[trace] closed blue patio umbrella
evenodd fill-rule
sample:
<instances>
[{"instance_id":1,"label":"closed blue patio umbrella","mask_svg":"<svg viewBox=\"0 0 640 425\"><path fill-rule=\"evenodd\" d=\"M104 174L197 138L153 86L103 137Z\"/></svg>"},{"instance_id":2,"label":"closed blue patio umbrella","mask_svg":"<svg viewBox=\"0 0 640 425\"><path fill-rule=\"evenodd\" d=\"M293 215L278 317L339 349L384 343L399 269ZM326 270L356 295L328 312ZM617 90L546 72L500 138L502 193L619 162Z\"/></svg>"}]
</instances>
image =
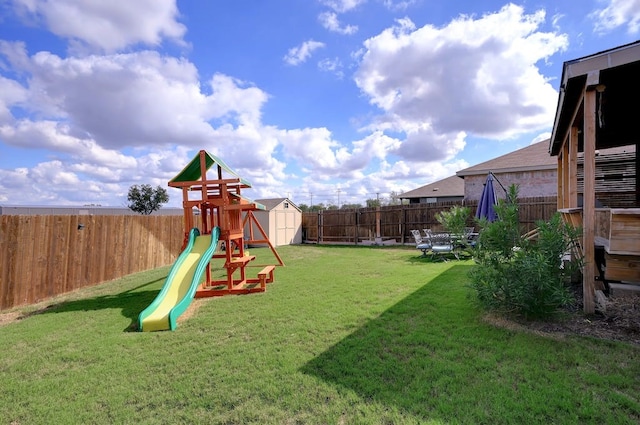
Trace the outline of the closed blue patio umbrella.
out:
<instances>
[{"instance_id":1,"label":"closed blue patio umbrella","mask_svg":"<svg viewBox=\"0 0 640 425\"><path fill-rule=\"evenodd\" d=\"M493 184L493 176L490 172L486 180L482 194L478 204L477 209L475 216L478 219L484 218L491 222L495 221L497 219L497 215L495 212L494 207L497 203L495 191Z\"/></svg>"}]
</instances>

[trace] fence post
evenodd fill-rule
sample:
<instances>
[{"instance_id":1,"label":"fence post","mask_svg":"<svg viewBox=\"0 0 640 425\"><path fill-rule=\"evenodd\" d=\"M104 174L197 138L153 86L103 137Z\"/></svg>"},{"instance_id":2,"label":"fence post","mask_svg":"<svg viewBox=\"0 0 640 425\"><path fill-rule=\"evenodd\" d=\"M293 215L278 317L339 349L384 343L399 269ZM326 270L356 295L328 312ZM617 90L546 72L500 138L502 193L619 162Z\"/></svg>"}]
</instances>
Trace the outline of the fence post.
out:
<instances>
[{"instance_id":1,"label":"fence post","mask_svg":"<svg viewBox=\"0 0 640 425\"><path fill-rule=\"evenodd\" d=\"M377 245L381 245L382 244L381 233L381 207L377 205L376 210L376 214L375 218L376 222L376 237L375 241Z\"/></svg>"},{"instance_id":2,"label":"fence post","mask_svg":"<svg viewBox=\"0 0 640 425\"><path fill-rule=\"evenodd\" d=\"M355 221L355 227L354 244L357 245L359 241L359 218L360 212L359 214L359 209L354 209Z\"/></svg>"},{"instance_id":3,"label":"fence post","mask_svg":"<svg viewBox=\"0 0 640 425\"><path fill-rule=\"evenodd\" d=\"M400 241L403 246L405 242L406 225L407 207L406 205L402 205L401 224L401 239Z\"/></svg>"}]
</instances>

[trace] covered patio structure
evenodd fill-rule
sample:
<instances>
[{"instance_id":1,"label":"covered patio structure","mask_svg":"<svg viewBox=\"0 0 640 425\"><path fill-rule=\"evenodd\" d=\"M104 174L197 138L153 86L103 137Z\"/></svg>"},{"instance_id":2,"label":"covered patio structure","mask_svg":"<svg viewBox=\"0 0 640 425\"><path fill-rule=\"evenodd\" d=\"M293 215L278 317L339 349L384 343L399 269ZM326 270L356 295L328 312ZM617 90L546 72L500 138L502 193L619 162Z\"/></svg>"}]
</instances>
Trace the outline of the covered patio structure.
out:
<instances>
[{"instance_id":1,"label":"covered patio structure","mask_svg":"<svg viewBox=\"0 0 640 425\"><path fill-rule=\"evenodd\" d=\"M549 149L551 155L558 157L558 210L574 224L581 225L583 229L583 239L580 246L585 263L582 275L584 311L589 314L595 312L596 290L605 288L605 282L612 281L624 283L640 282L640 199L638 169L640 162L639 152L640 130L640 41L564 63L558 103ZM596 158L607 152L626 155L616 166L601 168L596 174ZM582 162L582 172L578 171Z\"/></svg>"}]
</instances>

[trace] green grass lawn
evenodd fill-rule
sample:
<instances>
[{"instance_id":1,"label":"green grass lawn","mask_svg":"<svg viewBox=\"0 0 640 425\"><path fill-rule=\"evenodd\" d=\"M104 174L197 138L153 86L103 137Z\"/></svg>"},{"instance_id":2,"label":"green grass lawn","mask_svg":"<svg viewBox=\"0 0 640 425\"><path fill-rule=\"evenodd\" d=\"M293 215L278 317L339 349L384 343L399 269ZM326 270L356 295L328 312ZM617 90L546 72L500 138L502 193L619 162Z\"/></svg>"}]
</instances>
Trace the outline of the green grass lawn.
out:
<instances>
[{"instance_id":1,"label":"green grass lawn","mask_svg":"<svg viewBox=\"0 0 640 425\"><path fill-rule=\"evenodd\" d=\"M431 263L412 248L293 246L278 249L287 266L276 270L276 280L265 293L196 300L175 332L132 333L132 324L161 288L169 268L140 273L43 304L54 306L0 327L0 424L179 424L554 424L637 424L640 420L640 348L631 345L577 337L553 338L520 331L495 328L484 322L467 283L472 261Z\"/></svg>"}]
</instances>

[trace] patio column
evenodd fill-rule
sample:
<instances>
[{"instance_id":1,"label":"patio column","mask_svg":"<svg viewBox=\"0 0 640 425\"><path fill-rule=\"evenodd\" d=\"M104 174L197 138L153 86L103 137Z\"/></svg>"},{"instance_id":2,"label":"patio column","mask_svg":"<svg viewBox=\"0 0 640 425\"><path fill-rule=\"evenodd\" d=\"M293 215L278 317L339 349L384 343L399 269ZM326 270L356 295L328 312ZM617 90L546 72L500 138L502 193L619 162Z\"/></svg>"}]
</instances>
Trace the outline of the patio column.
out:
<instances>
[{"instance_id":1,"label":"patio column","mask_svg":"<svg viewBox=\"0 0 640 425\"><path fill-rule=\"evenodd\" d=\"M583 279L583 311L589 315L595 312L595 248L594 244L595 234L595 161L596 139L596 92L593 87L587 87L584 96L584 186L583 193L583 250L584 256Z\"/></svg>"}]
</instances>

